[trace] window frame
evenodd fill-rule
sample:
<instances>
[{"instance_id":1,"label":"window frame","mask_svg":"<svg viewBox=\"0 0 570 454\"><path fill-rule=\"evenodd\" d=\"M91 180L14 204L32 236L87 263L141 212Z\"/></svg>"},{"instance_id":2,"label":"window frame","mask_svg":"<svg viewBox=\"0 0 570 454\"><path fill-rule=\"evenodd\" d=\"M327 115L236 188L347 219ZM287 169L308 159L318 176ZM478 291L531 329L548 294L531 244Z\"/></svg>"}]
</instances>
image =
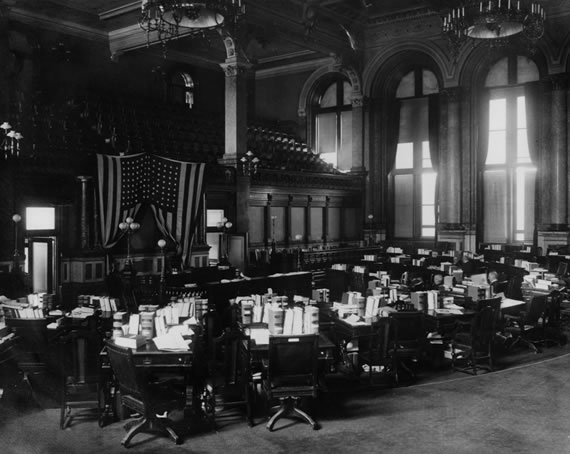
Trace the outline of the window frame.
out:
<instances>
[{"instance_id":1,"label":"window frame","mask_svg":"<svg viewBox=\"0 0 570 454\"><path fill-rule=\"evenodd\" d=\"M345 97L344 88L345 83L352 87L350 80L345 76L340 75L336 77L329 78L319 86L313 98L312 109L312 124L314 133L313 140L313 149L318 152L319 148L319 116L326 114L334 114L335 128L335 163L333 163L333 168L341 170L351 170L349 169L339 169L339 155L342 150L343 142L342 129L343 113L352 112L352 103L344 104L343 101ZM321 107L320 105L325 94L332 85L336 85L336 104L329 107ZM352 127L348 130L352 132ZM352 122L352 116L350 121Z\"/></svg>"},{"instance_id":2,"label":"window frame","mask_svg":"<svg viewBox=\"0 0 570 454\"><path fill-rule=\"evenodd\" d=\"M519 151L518 134L521 128L518 127L518 98L522 96L525 103L525 93L524 84L511 84L506 86L488 88L488 102L485 108L489 110L491 101L498 99L506 99L505 140L505 163L487 163L488 155L483 166L482 178L482 204L486 204L486 194L485 175L489 172L503 172L506 178L505 201L507 213L506 220L506 236L502 242L495 238L487 238L486 233L486 223L485 216L482 216L481 232L485 243L489 242L499 244L532 243L534 238L524 237L525 231L524 226L522 231L517 228L517 219L519 215L517 208L518 203L516 196L517 190L516 183L519 170L534 171L534 184L536 189L537 166L529 156L529 162L518 162ZM537 215L534 207L536 200L532 199L533 217ZM490 140L491 125L489 125L489 142ZM526 124L523 131L527 131ZM522 239L518 236L522 234Z\"/></svg>"}]
</instances>

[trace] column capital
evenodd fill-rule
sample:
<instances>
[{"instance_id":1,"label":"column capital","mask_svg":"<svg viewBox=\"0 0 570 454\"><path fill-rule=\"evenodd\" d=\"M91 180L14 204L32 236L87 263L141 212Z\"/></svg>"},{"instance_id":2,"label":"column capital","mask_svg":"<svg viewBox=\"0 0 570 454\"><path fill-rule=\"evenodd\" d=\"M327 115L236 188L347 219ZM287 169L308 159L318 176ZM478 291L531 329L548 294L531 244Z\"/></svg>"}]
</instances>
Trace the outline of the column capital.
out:
<instances>
[{"instance_id":1,"label":"column capital","mask_svg":"<svg viewBox=\"0 0 570 454\"><path fill-rule=\"evenodd\" d=\"M450 101L459 101L463 95L464 91L463 87L462 87L456 86L458 87L448 87L441 91L440 93Z\"/></svg>"},{"instance_id":2,"label":"column capital","mask_svg":"<svg viewBox=\"0 0 570 454\"><path fill-rule=\"evenodd\" d=\"M235 77L239 75L243 75L247 73L253 66L249 63L236 56L225 59L225 63L220 63L220 66L223 70L226 77Z\"/></svg>"},{"instance_id":3,"label":"column capital","mask_svg":"<svg viewBox=\"0 0 570 454\"><path fill-rule=\"evenodd\" d=\"M556 74L549 76L548 80L553 91L565 90L567 88L570 77L568 74L564 73L558 73L560 74Z\"/></svg>"}]
</instances>

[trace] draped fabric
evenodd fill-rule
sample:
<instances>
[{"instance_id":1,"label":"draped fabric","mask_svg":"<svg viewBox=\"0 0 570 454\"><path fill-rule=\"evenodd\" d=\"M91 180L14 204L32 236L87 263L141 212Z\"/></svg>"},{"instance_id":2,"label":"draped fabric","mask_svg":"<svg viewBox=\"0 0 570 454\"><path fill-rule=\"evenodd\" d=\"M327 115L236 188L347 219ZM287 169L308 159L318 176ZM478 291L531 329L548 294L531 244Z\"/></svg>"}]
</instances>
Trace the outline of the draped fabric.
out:
<instances>
[{"instance_id":1,"label":"draped fabric","mask_svg":"<svg viewBox=\"0 0 570 454\"><path fill-rule=\"evenodd\" d=\"M112 248L120 239L124 233L119 228L119 223L123 222L127 217L135 218L142 205L144 186L146 179L144 173L144 154L137 154L121 157L102 155L97 155L99 213L102 246L106 249Z\"/></svg>"},{"instance_id":2,"label":"draped fabric","mask_svg":"<svg viewBox=\"0 0 570 454\"><path fill-rule=\"evenodd\" d=\"M440 185L440 148L439 144L440 114L440 94L433 94L428 96L428 138L429 142L430 156L432 167L436 173L435 201L434 206L435 215L436 235L434 239L437 243L437 226L439 222L438 214Z\"/></svg>"},{"instance_id":3,"label":"draped fabric","mask_svg":"<svg viewBox=\"0 0 570 454\"><path fill-rule=\"evenodd\" d=\"M529 153L532 162L537 168L537 177L538 177L539 161L539 148L538 144L539 138L539 124L541 116L539 82L525 84L525 107L526 119L527 137ZM538 211L536 205L538 198L540 177L535 180L534 202L535 206L535 218ZM535 221L533 235L533 244L537 244L537 236L538 234Z\"/></svg>"},{"instance_id":4,"label":"draped fabric","mask_svg":"<svg viewBox=\"0 0 570 454\"><path fill-rule=\"evenodd\" d=\"M478 180L478 200L484 201L484 170L488 152L489 140L489 127L490 105L489 107L490 98L488 90L482 88L478 93L479 101L477 104L479 107L479 115L475 115L475 125L476 157ZM483 207L485 203L479 203L477 210L477 218L484 221L477 222L477 236L480 240L484 238L484 224L485 224Z\"/></svg>"},{"instance_id":5,"label":"draped fabric","mask_svg":"<svg viewBox=\"0 0 570 454\"><path fill-rule=\"evenodd\" d=\"M489 140L489 106L490 98L488 90L484 90L481 94L479 103L480 109L479 117L476 119L477 123L476 127L478 143L477 149L477 172L483 172L484 170L488 152Z\"/></svg>"},{"instance_id":6,"label":"draped fabric","mask_svg":"<svg viewBox=\"0 0 570 454\"><path fill-rule=\"evenodd\" d=\"M387 128L386 151L386 170L389 174L394 168L399 139L400 119L400 111L401 105L399 100L395 98L389 105L387 109Z\"/></svg>"},{"instance_id":7,"label":"draped fabric","mask_svg":"<svg viewBox=\"0 0 570 454\"><path fill-rule=\"evenodd\" d=\"M440 94L433 94L428 96L428 128L430 152L430 156L433 169L439 174L440 153L439 144L440 113Z\"/></svg>"},{"instance_id":8,"label":"draped fabric","mask_svg":"<svg viewBox=\"0 0 570 454\"><path fill-rule=\"evenodd\" d=\"M178 254L182 256L182 265L186 266L190 258L190 252L202 199L205 163L184 162L146 154L124 156L97 155L98 171L98 187L102 246L107 249L112 248L119 240L123 233L118 226L126 217L135 218L143 203L149 204L154 214L159 230L176 244Z\"/></svg>"},{"instance_id":9,"label":"draped fabric","mask_svg":"<svg viewBox=\"0 0 570 454\"><path fill-rule=\"evenodd\" d=\"M538 166L538 145L539 135L540 103L539 104L540 97L539 86L538 82L525 84L525 101L526 119L527 137L530 157L533 164Z\"/></svg>"},{"instance_id":10,"label":"draped fabric","mask_svg":"<svg viewBox=\"0 0 570 454\"><path fill-rule=\"evenodd\" d=\"M199 164L183 162L156 156L152 161L152 167L151 176L153 174L155 190L152 194L152 200L151 207L156 219L159 230L174 241L177 246L177 252L182 258L182 266L186 267L191 254L191 247L202 200L203 184L205 164Z\"/></svg>"}]
</instances>

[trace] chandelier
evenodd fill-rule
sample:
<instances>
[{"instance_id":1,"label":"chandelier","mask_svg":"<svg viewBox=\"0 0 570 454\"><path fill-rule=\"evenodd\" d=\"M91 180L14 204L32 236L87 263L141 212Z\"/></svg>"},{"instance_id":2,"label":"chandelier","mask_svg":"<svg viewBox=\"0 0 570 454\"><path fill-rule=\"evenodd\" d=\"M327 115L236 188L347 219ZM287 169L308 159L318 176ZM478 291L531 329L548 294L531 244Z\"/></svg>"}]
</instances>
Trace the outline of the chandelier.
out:
<instances>
[{"instance_id":1,"label":"chandelier","mask_svg":"<svg viewBox=\"0 0 570 454\"><path fill-rule=\"evenodd\" d=\"M146 31L149 38L151 33L156 32L158 40L163 43L182 36L191 35L200 35L204 36L206 31L224 28L230 32L235 32L235 28L245 13L245 0L209 0L196 2L180 0L142 0L141 13L139 24L142 29Z\"/></svg>"},{"instance_id":2,"label":"chandelier","mask_svg":"<svg viewBox=\"0 0 570 454\"><path fill-rule=\"evenodd\" d=\"M532 49L544 33L545 11L538 3L532 3L528 6L521 5L521 1L509 0L502 0L476 1L468 0L458 7L453 9L442 18L443 24L442 32L452 47L457 51L462 44L468 39L473 40L473 45L477 42L485 42L491 46L503 45L515 39L520 39Z\"/></svg>"}]
</instances>

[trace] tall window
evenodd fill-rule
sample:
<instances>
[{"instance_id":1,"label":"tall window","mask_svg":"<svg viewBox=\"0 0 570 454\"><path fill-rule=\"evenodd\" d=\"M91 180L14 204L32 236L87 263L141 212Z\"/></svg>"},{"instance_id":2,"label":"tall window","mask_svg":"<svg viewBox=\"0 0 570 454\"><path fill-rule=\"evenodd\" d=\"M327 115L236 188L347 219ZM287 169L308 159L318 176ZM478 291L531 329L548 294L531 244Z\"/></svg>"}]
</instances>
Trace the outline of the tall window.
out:
<instances>
[{"instance_id":1,"label":"tall window","mask_svg":"<svg viewBox=\"0 0 570 454\"><path fill-rule=\"evenodd\" d=\"M323 160L332 164L340 170L350 170L352 151L352 111L351 98L352 88L350 83L345 80L336 80L326 87L318 98L314 109L315 115L316 149Z\"/></svg>"},{"instance_id":2,"label":"tall window","mask_svg":"<svg viewBox=\"0 0 570 454\"><path fill-rule=\"evenodd\" d=\"M489 112L488 144L483 177L483 227L484 241L501 243L520 242L529 242L533 241L536 166L532 163L528 140L525 91L521 83L538 78L538 73L533 63L523 57L510 57L500 61L492 68L487 79L489 90L489 104L485 107ZM496 88L492 85L503 85Z\"/></svg>"},{"instance_id":3,"label":"tall window","mask_svg":"<svg viewBox=\"0 0 570 454\"><path fill-rule=\"evenodd\" d=\"M435 237L436 227L436 173L433 167L430 153L429 132L429 112L428 95L438 91L437 78L430 71L418 69L407 74L400 83L396 95L400 100L400 117L398 141L395 164L392 174L394 195L394 236L398 238L406 238L415 239Z\"/></svg>"}]
</instances>

